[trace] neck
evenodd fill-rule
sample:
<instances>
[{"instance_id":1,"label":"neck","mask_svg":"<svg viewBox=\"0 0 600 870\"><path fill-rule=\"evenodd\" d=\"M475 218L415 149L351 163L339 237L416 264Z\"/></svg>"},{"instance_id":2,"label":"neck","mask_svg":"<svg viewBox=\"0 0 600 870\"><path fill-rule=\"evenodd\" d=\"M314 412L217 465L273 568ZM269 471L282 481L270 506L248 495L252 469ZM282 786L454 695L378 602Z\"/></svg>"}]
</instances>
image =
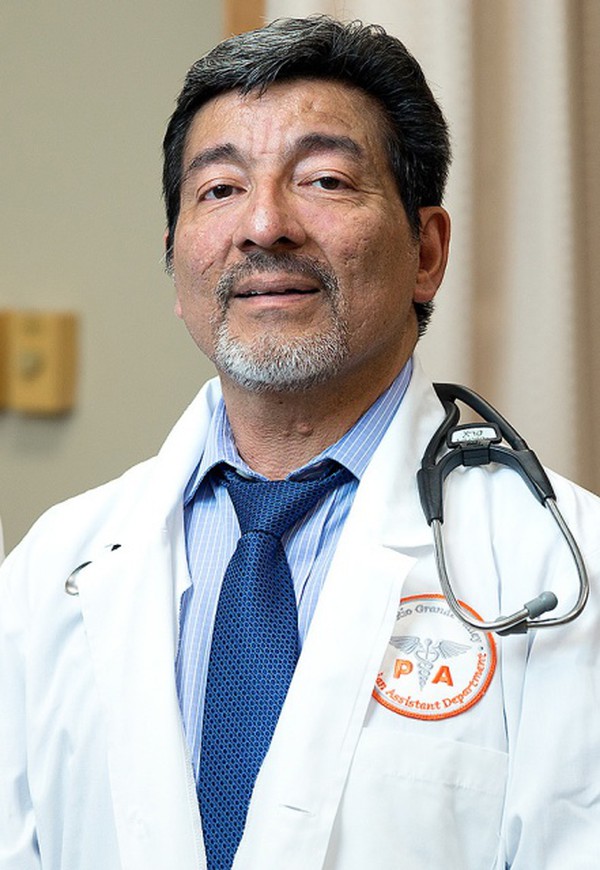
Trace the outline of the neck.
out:
<instances>
[{"instance_id":1,"label":"neck","mask_svg":"<svg viewBox=\"0 0 600 870\"><path fill-rule=\"evenodd\" d=\"M379 379L370 378L368 383L353 383L350 377L343 383L323 384L301 392L268 392L254 393L243 390L234 383L222 376L223 395L234 439L239 453L250 468L270 479L282 479L291 472L305 464L342 437L389 386L400 371L401 367Z\"/></svg>"}]
</instances>

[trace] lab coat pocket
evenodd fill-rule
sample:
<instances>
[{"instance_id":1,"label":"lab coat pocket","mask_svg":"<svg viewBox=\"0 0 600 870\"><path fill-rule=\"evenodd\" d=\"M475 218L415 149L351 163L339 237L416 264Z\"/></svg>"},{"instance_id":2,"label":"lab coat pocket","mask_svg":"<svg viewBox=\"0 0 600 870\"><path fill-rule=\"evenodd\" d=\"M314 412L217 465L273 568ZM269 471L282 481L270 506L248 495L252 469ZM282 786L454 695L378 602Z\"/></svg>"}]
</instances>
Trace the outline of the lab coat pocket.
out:
<instances>
[{"instance_id":1,"label":"lab coat pocket","mask_svg":"<svg viewBox=\"0 0 600 870\"><path fill-rule=\"evenodd\" d=\"M415 734L369 728L364 729L359 740L334 828L325 866L326 870L394 870L489 870L497 865L507 772L507 753L450 740L440 740Z\"/></svg>"}]
</instances>

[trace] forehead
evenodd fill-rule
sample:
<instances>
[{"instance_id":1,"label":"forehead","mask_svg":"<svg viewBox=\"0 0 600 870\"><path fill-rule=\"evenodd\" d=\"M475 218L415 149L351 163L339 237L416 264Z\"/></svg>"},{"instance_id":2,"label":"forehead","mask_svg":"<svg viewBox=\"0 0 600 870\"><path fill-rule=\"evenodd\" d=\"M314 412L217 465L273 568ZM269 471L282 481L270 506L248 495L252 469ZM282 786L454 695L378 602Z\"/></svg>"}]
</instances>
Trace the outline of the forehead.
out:
<instances>
[{"instance_id":1,"label":"forehead","mask_svg":"<svg viewBox=\"0 0 600 870\"><path fill-rule=\"evenodd\" d=\"M236 91L229 91L214 97L198 110L187 133L183 157L184 169L199 149L229 142L263 154L293 149L294 141L311 132L350 137L373 162L387 161L385 140L390 130L390 124L383 108L376 99L360 89L342 82L314 79L300 79L287 82L275 82L261 94L256 90L244 95Z\"/></svg>"}]
</instances>

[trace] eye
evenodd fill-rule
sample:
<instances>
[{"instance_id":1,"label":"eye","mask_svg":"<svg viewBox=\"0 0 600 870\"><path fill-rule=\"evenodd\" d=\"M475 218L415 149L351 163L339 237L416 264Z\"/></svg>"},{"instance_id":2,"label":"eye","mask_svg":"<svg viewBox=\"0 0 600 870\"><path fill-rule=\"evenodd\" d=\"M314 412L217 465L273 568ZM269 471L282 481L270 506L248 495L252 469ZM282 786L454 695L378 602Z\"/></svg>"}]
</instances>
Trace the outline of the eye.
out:
<instances>
[{"instance_id":1,"label":"eye","mask_svg":"<svg viewBox=\"0 0 600 870\"><path fill-rule=\"evenodd\" d=\"M312 183L314 186L318 186L322 189L328 191L334 191L348 186L339 178L334 176L322 176L313 180Z\"/></svg>"},{"instance_id":2,"label":"eye","mask_svg":"<svg viewBox=\"0 0 600 870\"><path fill-rule=\"evenodd\" d=\"M219 200L229 198L235 193L236 189L235 185L222 183L223 184L218 184L208 190L202 195L202 199L207 200Z\"/></svg>"}]
</instances>

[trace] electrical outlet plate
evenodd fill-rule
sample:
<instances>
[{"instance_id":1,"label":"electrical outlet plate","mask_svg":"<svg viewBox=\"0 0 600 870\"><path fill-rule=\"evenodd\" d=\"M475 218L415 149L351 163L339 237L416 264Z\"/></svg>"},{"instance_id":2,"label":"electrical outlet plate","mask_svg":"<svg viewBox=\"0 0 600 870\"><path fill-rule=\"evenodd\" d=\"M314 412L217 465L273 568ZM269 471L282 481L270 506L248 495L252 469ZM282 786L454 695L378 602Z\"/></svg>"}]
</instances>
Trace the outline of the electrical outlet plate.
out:
<instances>
[{"instance_id":1,"label":"electrical outlet plate","mask_svg":"<svg viewBox=\"0 0 600 870\"><path fill-rule=\"evenodd\" d=\"M6 404L12 410L31 415L52 415L63 414L71 410L74 404L77 366L78 318L73 312L30 311L26 312L13 311L8 313L7 324L8 337L7 391Z\"/></svg>"}]
</instances>

